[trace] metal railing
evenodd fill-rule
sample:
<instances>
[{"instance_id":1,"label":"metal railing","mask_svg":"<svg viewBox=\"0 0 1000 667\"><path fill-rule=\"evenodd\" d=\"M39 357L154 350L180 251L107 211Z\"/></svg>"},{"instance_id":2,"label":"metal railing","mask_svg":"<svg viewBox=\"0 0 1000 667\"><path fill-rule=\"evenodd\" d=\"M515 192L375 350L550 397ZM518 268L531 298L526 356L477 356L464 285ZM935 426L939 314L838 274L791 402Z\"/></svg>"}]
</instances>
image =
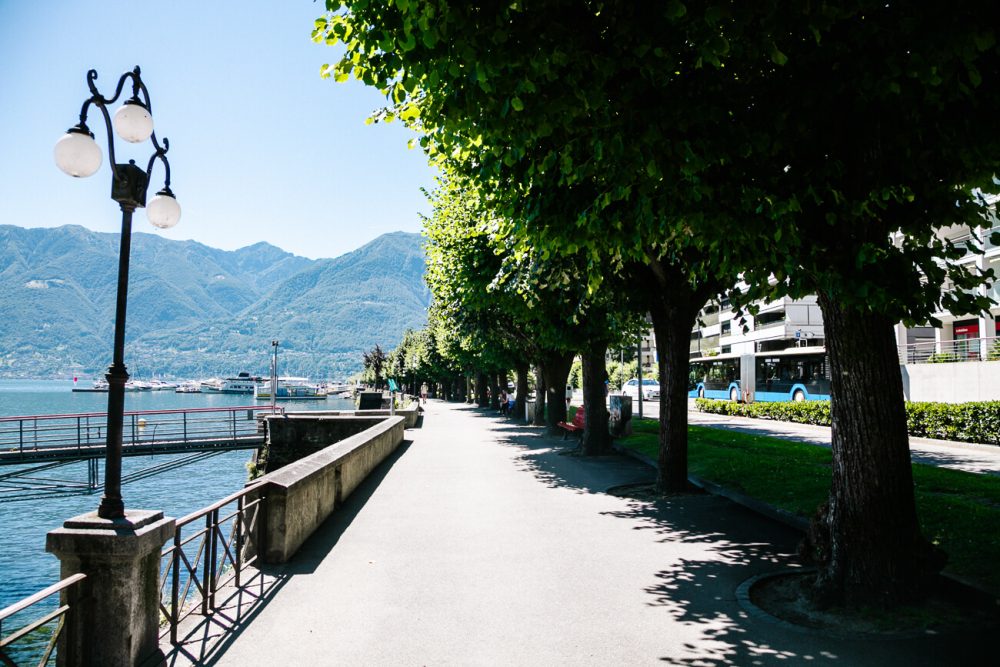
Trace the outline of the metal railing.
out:
<instances>
[{"instance_id":1,"label":"metal railing","mask_svg":"<svg viewBox=\"0 0 1000 667\"><path fill-rule=\"evenodd\" d=\"M261 549L264 497L260 494L262 488L258 485L246 488L177 521L174 539L161 551L160 594L160 611L169 630L170 643L178 643L178 627L183 620L196 612L208 617L216 608L216 595L222 588L231 585L238 590L243 584L242 570L256 562ZM258 497L248 498L252 492Z\"/></svg>"},{"instance_id":2,"label":"metal railing","mask_svg":"<svg viewBox=\"0 0 1000 667\"><path fill-rule=\"evenodd\" d=\"M7 666L16 666L20 664L47 665L53 656L58 640L64 629L68 615L73 613L77 597L79 583L86 579L85 574L75 574L24 599L0 611L0 664ZM65 603L61 598L55 609L41 610L41 616L22 625L9 635L4 635L3 628L4 622L13 617L19 618L33 606L47 604L47 598L65 591Z\"/></svg>"},{"instance_id":3,"label":"metal railing","mask_svg":"<svg viewBox=\"0 0 1000 667\"><path fill-rule=\"evenodd\" d=\"M970 361L993 361L1000 360L1000 338L994 337L986 337L947 341L932 341L902 345L898 346L900 363L905 364L968 362Z\"/></svg>"},{"instance_id":4,"label":"metal railing","mask_svg":"<svg viewBox=\"0 0 1000 667\"><path fill-rule=\"evenodd\" d=\"M239 440L262 436L256 414L271 412L270 406L254 406L216 408L197 408L182 410L154 410L125 412L123 446L126 456L130 448L145 453L159 449L180 448L201 443L228 442L235 445ZM13 461L21 459L58 458L84 458L97 455L106 445L107 413L83 413L77 414L0 417L0 460Z\"/></svg>"}]
</instances>

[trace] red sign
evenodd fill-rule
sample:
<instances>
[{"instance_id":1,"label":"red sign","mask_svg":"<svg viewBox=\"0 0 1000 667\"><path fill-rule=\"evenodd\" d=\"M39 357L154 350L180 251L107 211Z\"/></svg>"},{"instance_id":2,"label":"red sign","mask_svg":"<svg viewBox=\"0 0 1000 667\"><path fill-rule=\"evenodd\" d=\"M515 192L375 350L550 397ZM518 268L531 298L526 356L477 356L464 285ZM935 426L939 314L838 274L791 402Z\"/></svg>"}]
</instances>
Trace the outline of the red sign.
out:
<instances>
[{"instance_id":1,"label":"red sign","mask_svg":"<svg viewBox=\"0 0 1000 667\"><path fill-rule=\"evenodd\" d=\"M979 338L979 327L977 322L973 324L963 324L954 326L954 334L956 337L961 336L965 338Z\"/></svg>"}]
</instances>

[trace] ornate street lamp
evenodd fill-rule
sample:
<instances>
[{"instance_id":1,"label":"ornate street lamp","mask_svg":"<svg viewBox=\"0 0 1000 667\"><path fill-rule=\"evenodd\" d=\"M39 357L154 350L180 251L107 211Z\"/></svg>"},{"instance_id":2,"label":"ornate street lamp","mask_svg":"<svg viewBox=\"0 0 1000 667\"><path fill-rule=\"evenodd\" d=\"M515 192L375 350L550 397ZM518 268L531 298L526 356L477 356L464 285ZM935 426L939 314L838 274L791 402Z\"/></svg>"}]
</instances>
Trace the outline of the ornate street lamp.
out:
<instances>
[{"instance_id":1,"label":"ornate street lamp","mask_svg":"<svg viewBox=\"0 0 1000 667\"><path fill-rule=\"evenodd\" d=\"M88 71L87 80L91 95L82 106L79 123L71 128L56 144L54 154L57 167L72 177L88 177L99 169L102 159L101 151L86 123L88 111L92 105L100 110L105 122L112 175L111 198L119 204L122 212L122 221L116 307L113 361L106 376L108 382L107 445L104 493L98 511L98 517L109 519L125 517L124 505L121 495L121 464L125 384L129 378L123 359L132 215L136 208L146 207L149 222L158 228L170 228L177 224L180 216L180 208L170 188L170 168L166 156L170 144L165 137L161 146L154 133L149 94L140 77L140 67L120 76L114 96L109 99L100 94L94 84L98 76L95 70ZM144 171L131 159L128 164L116 164L113 127L120 137L129 143L141 143L150 138L155 149ZM154 163L159 158L165 170L164 187L146 204L147 190ZM130 81L132 94L111 117L107 108L118 100Z\"/></svg>"}]
</instances>

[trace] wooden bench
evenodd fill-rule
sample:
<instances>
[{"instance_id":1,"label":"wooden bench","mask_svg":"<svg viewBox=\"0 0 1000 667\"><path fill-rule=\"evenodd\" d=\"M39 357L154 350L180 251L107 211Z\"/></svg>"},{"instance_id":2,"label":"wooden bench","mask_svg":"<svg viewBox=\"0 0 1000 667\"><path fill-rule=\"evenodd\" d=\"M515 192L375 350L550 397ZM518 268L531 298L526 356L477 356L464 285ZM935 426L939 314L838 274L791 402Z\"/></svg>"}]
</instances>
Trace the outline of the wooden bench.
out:
<instances>
[{"instance_id":1,"label":"wooden bench","mask_svg":"<svg viewBox=\"0 0 1000 667\"><path fill-rule=\"evenodd\" d=\"M581 405L577 410L572 422L571 423L563 422L558 422L557 426L565 430L563 438L565 440L571 434L581 438L585 427L585 410Z\"/></svg>"}]
</instances>

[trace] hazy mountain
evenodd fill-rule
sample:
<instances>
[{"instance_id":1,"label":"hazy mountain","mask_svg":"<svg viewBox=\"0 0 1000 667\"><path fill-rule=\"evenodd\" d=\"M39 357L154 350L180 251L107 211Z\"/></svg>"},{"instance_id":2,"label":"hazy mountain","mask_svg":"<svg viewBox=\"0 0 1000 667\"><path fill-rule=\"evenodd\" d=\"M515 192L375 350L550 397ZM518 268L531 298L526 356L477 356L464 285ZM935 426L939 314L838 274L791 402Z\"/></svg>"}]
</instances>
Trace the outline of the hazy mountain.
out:
<instances>
[{"instance_id":1,"label":"hazy mountain","mask_svg":"<svg viewBox=\"0 0 1000 667\"><path fill-rule=\"evenodd\" d=\"M174 241L150 234L133 233L126 342L126 363L132 375L192 377L233 373L242 370L266 373L272 339L280 340L280 372L322 377L347 375L360 367L361 351L377 343L391 349L407 327L421 327L430 296L422 280L424 264L420 235L399 232L382 236L358 250L335 259L309 260L262 242L231 252L188 241ZM85 375L100 374L110 362L119 235L97 233L75 226L39 230L0 225L0 293L3 299L0 321L0 376L39 377L77 373Z\"/></svg>"}]
</instances>

